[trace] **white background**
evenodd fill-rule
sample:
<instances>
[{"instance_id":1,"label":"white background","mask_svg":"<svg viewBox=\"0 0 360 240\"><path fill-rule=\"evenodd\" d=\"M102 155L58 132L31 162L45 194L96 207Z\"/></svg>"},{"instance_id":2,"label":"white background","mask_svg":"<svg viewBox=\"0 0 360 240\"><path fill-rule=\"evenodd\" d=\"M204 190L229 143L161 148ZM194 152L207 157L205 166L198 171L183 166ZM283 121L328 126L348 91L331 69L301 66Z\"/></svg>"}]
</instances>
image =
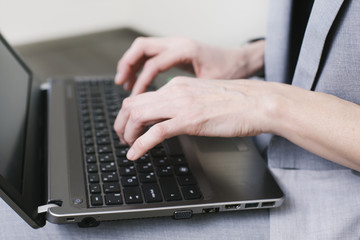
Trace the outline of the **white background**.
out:
<instances>
[{"instance_id":1,"label":"white background","mask_svg":"<svg viewBox=\"0 0 360 240\"><path fill-rule=\"evenodd\" d=\"M268 0L56 0L0 0L0 32L13 44L23 44L38 41L116 28L124 26L134 27L142 31L160 36L181 36L188 37L212 44L228 47L238 46L248 39L254 37L264 36L266 27L266 20Z\"/></svg>"}]
</instances>

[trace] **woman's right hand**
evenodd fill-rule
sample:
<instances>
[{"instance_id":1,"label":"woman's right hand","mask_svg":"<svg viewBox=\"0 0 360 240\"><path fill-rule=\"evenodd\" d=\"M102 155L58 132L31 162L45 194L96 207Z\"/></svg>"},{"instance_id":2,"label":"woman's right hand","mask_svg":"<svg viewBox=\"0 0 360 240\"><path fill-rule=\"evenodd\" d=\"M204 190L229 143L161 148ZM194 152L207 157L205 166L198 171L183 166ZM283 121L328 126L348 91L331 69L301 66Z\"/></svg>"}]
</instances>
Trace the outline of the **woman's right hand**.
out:
<instances>
[{"instance_id":1,"label":"woman's right hand","mask_svg":"<svg viewBox=\"0 0 360 240\"><path fill-rule=\"evenodd\" d=\"M245 78L250 76L262 69L264 65L264 41L260 41L237 49L222 49L204 44L185 38L147 38L141 37L136 39L130 47L118 62L117 73L115 79L115 84L124 85L125 90L132 90L132 95L136 95L144 92L151 83L158 73L165 71L174 66L179 65L187 65L191 67L198 78L219 79L232 79ZM137 75L138 71L142 68L141 74Z\"/></svg>"}]
</instances>

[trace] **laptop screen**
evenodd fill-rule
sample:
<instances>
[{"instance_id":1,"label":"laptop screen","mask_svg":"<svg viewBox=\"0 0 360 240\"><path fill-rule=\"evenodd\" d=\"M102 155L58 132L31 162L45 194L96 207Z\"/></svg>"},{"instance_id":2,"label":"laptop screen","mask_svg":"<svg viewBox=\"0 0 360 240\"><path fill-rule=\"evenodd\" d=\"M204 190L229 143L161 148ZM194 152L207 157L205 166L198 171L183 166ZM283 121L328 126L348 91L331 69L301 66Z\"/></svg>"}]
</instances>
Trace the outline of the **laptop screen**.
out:
<instances>
[{"instance_id":1,"label":"laptop screen","mask_svg":"<svg viewBox=\"0 0 360 240\"><path fill-rule=\"evenodd\" d=\"M29 74L25 70L4 45L0 40L0 124L0 175L13 187L20 193L22 192L23 166L24 158L26 123L28 102L28 98L30 82Z\"/></svg>"}]
</instances>

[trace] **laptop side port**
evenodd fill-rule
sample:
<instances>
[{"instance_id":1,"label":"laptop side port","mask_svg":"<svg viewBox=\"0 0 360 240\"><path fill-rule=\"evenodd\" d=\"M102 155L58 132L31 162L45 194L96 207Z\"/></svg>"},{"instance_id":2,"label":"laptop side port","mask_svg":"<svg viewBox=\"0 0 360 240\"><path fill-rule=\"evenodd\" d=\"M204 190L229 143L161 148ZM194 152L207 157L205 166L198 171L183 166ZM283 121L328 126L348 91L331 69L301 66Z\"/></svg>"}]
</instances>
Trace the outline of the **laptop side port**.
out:
<instances>
[{"instance_id":1,"label":"laptop side port","mask_svg":"<svg viewBox=\"0 0 360 240\"><path fill-rule=\"evenodd\" d=\"M202 211L202 213L212 213L219 212L219 208L204 208Z\"/></svg>"},{"instance_id":2,"label":"laptop side port","mask_svg":"<svg viewBox=\"0 0 360 240\"><path fill-rule=\"evenodd\" d=\"M241 208L241 204L232 204L230 205L225 205L225 209L232 210L240 209Z\"/></svg>"},{"instance_id":3,"label":"laptop side port","mask_svg":"<svg viewBox=\"0 0 360 240\"><path fill-rule=\"evenodd\" d=\"M260 203L246 203L245 206L245 208L257 208L259 204Z\"/></svg>"},{"instance_id":4,"label":"laptop side port","mask_svg":"<svg viewBox=\"0 0 360 240\"><path fill-rule=\"evenodd\" d=\"M276 202L274 201L270 201L272 202L265 202L261 203L261 207L271 207L275 206Z\"/></svg>"},{"instance_id":5,"label":"laptop side port","mask_svg":"<svg viewBox=\"0 0 360 240\"><path fill-rule=\"evenodd\" d=\"M192 211L190 210L178 210L180 211L175 211L173 214L173 218L177 220L182 219L188 219L192 217Z\"/></svg>"}]
</instances>

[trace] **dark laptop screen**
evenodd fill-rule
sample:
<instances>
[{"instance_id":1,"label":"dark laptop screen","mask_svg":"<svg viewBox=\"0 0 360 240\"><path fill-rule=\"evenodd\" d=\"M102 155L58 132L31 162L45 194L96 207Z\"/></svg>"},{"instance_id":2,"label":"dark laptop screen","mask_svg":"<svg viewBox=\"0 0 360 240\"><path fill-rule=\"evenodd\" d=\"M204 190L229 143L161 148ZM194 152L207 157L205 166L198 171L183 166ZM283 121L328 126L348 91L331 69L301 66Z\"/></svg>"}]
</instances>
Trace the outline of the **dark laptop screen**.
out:
<instances>
[{"instance_id":1,"label":"dark laptop screen","mask_svg":"<svg viewBox=\"0 0 360 240\"><path fill-rule=\"evenodd\" d=\"M17 60L9 51L0 40L0 124L0 175L20 193L22 192L22 181L24 156L25 142L25 134L28 98L30 82L29 75Z\"/></svg>"}]
</instances>

